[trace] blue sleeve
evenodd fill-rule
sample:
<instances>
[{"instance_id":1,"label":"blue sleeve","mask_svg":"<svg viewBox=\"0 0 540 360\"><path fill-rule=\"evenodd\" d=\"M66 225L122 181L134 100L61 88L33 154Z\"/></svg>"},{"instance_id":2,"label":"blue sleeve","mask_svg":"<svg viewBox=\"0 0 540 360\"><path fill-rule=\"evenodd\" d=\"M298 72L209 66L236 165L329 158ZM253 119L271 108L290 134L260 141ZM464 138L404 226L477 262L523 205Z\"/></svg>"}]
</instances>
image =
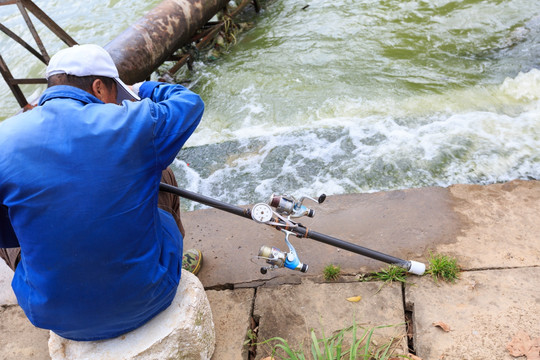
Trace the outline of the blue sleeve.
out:
<instances>
[{"instance_id":1,"label":"blue sleeve","mask_svg":"<svg viewBox=\"0 0 540 360\"><path fill-rule=\"evenodd\" d=\"M6 206L0 205L0 248L11 248L20 246L17 238L10 221L8 214L8 210Z\"/></svg>"},{"instance_id":2,"label":"blue sleeve","mask_svg":"<svg viewBox=\"0 0 540 360\"><path fill-rule=\"evenodd\" d=\"M202 117L204 109L204 104L201 98L196 94L181 85L174 85L149 81L142 84L139 90L139 95L143 98L149 98L152 100L153 114L155 118L156 124L154 132L155 144L158 150L158 161L164 168L172 162L180 149L195 130L199 123Z\"/></svg>"}]
</instances>

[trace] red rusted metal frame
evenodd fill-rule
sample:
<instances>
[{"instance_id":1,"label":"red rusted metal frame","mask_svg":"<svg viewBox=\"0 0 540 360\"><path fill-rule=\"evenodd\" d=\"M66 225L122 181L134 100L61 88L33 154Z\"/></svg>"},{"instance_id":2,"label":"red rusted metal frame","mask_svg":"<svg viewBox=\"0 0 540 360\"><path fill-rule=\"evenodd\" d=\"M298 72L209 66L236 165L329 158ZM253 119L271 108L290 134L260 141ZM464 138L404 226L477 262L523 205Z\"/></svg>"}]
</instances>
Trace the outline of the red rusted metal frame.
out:
<instances>
[{"instance_id":1,"label":"red rusted metal frame","mask_svg":"<svg viewBox=\"0 0 540 360\"><path fill-rule=\"evenodd\" d=\"M38 51L4 25L0 23L0 30L19 44L45 64L48 64L50 58L37 31L34 26L28 12L29 11L41 22L61 40L69 46L77 45L77 42L72 38L59 26L36 5L30 0L0 0L0 6L9 5L17 5L21 14L27 25L40 51ZM9 70L8 66L0 54L0 72L17 101L22 108L26 109L30 106L19 85L32 84L47 84L46 78L37 78L15 79Z\"/></svg>"},{"instance_id":2,"label":"red rusted metal frame","mask_svg":"<svg viewBox=\"0 0 540 360\"><path fill-rule=\"evenodd\" d=\"M61 40L67 45L71 47L72 46L77 45L77 42L55 22L42 10L34 3L30 0L20 0L24 5L24 7L28 10L48 28L52 32Z\"/></svg>"},{"instance_id":3,"label":"red rusted metal frame","mask_svg":"<svg viewBox=\"0 0 540 360\"><path fill-rule=\"evenodd\" d=\"M34 26L28 13L24 5L22 0L21 0L17 2L17 5L26 23L28 28L32 35L43 57L46 61L46 63L48 63L50 59L50 58L37 31Z\"/></svg>"},{"instance_id":4,"label":"red rusted metal frame","mask_svg":"<svg viewBox=\"0 0 540 360\"><path fill-rule=\"evenodd\" d=\"M25 107L28 103L24 95L18 85L14 83L14 79L10 72L8 67L1 55L0 56L0 71L3 77L19 104L21 108Z\"/></svg>"},{"instance_id":5,"label":"red rusted metal frame","mask_svg":"<svg viewBox=\"0 0 540 360\"><path fill-rule=\"evenodd\" d=\"M0 30L17 42L41 61L46 64L47 64L47 60L36 50L16 34L2 24L0 22Z\"/></svg>"}]
</instances>

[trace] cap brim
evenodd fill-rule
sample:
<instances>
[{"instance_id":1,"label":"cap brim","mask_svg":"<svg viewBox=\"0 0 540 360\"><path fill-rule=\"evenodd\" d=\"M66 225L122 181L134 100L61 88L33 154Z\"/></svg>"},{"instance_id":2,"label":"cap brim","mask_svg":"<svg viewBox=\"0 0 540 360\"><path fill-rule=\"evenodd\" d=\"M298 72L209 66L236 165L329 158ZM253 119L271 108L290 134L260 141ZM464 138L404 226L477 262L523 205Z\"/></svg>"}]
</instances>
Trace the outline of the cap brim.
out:
<instances>
[{"instance_id":1,"label":"cap brim","mask_svg":"<svg viewBox=\"0 0 540 360\"><path fill-rule=\"evenodd\" d=\"M117 103L119 104L124 100L135 101L139 101L141 100L139 96L132 91L129 87L118 78L114 79L117 85Z\"/></svg>"}]
</instances>

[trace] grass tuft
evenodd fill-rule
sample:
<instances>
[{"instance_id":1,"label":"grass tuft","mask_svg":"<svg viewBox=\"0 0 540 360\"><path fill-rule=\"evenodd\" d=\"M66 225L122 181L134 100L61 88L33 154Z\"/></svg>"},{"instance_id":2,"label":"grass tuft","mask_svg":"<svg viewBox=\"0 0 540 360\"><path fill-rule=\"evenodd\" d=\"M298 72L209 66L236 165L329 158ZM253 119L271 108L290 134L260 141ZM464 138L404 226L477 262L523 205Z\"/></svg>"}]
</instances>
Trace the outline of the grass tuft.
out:
<instances>
[{"instance_id":1,"label":"grass tuft","mask_svg":"<svg viewBox=\"0 0 540 360\"><path fill-rule=\"evenodd\" d=\"M460 268L458 264L456 259L447 255L439 254L434 255L430 253L429 263L429 267L426 272L431 275L436 282L440 279L449 282L455 282L459 278Z\"/></svg>"},{"instance_id":2,"label":"grass tuft","mask_svg":"<svg viewBox=\"0 0 540 360\"><path fill-rule=\"evenodd\" d=\"M273 343L270 359L293 360L303 360L307 359L322 360L351 360L355 359L376 360L388 360L392 358L402 358L409 359L404 355L393 355L394 351L395 345L399 338L393 338L386 343L379 346L375 345L372 339L375 330L383 328L398 326L403 324L394 325L380 326L365 329L354 323L352 326L342 329L333 336L326 337L323 329L322 334L322 338L318 339L313 329L310 333L311 342L310 354L306 355L302 347L299 349L293 349L285 339L278 337L271 338L257 345Z\"/></svg>"},{"instance_id":3,"label":"grass tuft","mask_svg":"<svg viewBox=\"0 0 540 360\"><path fill-rule=\"evenodd\" d=\"M395 265L388 265L387 267L376 273L372 275L372 279L378 280L382 281L386 283L399 282L406 283L407 277L406 279L407 273L405 269Z\"/></svg>"},{"instance_id":4,"label":"grass tuft","mask_svg":"<svg viewBox=\"0 0 540 360\"><path fill-rule=\"evenodd\" d=\"M332 264L330 264L323 269L323 276L326 281L334 281L338 279L340 275L341 271L341 270L340 266L336 266Z\"/></svg>"}]
</instances>

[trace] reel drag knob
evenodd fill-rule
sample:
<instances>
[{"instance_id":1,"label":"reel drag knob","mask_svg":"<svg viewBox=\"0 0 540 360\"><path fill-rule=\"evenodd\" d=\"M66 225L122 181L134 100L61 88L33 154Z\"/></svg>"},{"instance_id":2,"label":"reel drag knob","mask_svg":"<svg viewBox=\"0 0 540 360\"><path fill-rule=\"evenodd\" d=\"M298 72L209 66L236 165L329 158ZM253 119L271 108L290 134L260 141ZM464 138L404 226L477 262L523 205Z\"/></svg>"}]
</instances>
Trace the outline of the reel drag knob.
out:
<instances>
[{"instance_id":1,"label":"reel drag knob","mask_svg":"<svg viewBox=\"0 0 540 360\"><path fill-rule=\"evenodd\" d=\"M268 205L264 203L259 203L254 205L251 211L251 216L254 221L261 223L266 223L272 220L273 214L272 208Z\"/></svg>"}]
</instances>

